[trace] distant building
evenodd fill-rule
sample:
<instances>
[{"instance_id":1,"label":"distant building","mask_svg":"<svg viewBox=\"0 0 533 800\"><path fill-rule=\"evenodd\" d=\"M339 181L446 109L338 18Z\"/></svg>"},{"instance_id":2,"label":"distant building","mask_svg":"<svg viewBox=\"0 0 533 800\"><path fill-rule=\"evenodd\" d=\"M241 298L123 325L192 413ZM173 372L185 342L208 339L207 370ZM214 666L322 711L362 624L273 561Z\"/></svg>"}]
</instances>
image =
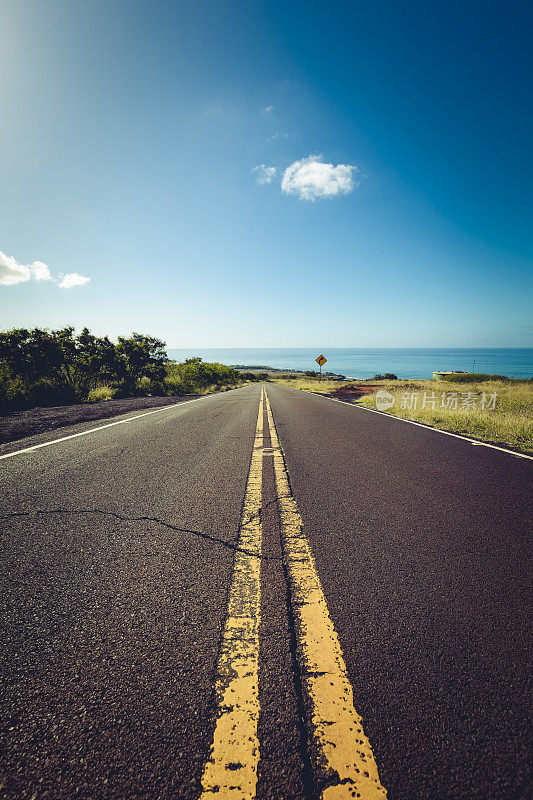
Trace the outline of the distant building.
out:
<instances>
[{"instance_id":1,"label":"distant building","mask_svg":"<svg viewBox=\"0 0 533 800\"><path fill-rule=\"evenodd\" d=\"M466 374L466 371L434 371L433 374L433 380L441 380L444 376L458 374Z\"/></svg>"}]
</instances>

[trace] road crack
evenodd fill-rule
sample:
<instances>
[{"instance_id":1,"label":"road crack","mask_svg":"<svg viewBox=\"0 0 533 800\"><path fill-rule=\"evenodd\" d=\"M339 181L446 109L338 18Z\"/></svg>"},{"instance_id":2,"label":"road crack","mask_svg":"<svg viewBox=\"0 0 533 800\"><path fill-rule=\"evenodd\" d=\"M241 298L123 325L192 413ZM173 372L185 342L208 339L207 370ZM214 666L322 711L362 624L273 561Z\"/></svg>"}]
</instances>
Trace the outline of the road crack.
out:
<instances>
[{"instance_id":1,"label":"road crack","mask_svg":"<svg viewBox=\"0 0 533 800\"><path fill-rule=\"evenodd\" d=\"M194 535L237 552L264 560L280 560L273 557L266 557L238 545L239 531L232 539L226 540L203 531L176 526L160 518L146 515L134 516L129 516L97 508L89 509L76 509L56 508L58 509L42 510L38 509L30 512L12 512L8 514L0 515L0 520L6 520L18 518L54 515L93 515L109 516L124 522L132 522L143 521L152 522L172 531Z\"/></svg>"}]
</instances>

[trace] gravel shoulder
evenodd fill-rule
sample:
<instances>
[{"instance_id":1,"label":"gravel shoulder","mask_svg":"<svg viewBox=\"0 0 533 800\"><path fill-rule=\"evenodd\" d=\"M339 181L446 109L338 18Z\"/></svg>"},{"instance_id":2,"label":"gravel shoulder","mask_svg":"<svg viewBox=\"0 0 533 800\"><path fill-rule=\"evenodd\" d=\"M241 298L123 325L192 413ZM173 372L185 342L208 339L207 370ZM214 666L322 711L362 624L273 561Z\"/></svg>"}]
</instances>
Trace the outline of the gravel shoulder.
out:
<instances>
[{"instance_id":1,"label":"gravel shoulder","mask_svg":"<svg viewBox=\"0 0 533 800\"><path fill-rule=\"evenodd\" d=\"M117 399L92 403L83 403L74 405L29 409L0 417L0 443L6 443L82 422L104 420L132 411L171 405L191 399L193 395L166 397L142 397Z\"/></svg>"}]
</instances>

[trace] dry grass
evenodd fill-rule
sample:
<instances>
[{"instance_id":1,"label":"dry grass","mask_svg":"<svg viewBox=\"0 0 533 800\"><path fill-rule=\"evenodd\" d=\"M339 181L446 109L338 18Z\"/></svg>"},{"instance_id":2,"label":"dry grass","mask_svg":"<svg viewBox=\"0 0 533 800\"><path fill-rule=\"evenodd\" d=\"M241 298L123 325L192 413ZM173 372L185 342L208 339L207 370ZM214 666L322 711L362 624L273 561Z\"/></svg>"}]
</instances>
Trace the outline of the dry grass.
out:
<instances>
[{"instance_id":1,"label":"dry grass","mask_svg":"<svg viewBox=\"0 0 533 800\"><path fill-rule=\"evenodd\" d=\"M441 429L461 434L533 455L533 382L519 382L487 381L476 383L454 383L446 381L418 380L403 381L371 381L372 385L390 392L395 398L395 405L384 413L414 420ZM347 382L302 380L298 381L277 381L283 384L304 390L328 394L343 386L359 384L364 386L364 382L351 381ZM375 392L353 402L358 405L376 409ZM451 393L456 393L458 409L442 407L442 396L444 392L449 399ZM487 399L492 395L496 395L495 410L481 408L481 398L484 392ZM467 392L476 394L475 408L461 407ZM406 403L405 396L413 393L417 396L416 407L414 402ZM430 400L436 396L435 408ZM426 393L426 402L424 407L424 393Z\"/></svg>"},{"instance_id":2,"label":"dry grass","mask_svg":"<svg viewBox=\"0 0 533 800\"><path fill-rule=\"evenodd\" d=\"M328 394L334 391L341 386L349 384L351 385L354 382L347 382L328 380L325 379L320 381L310 378L287 379L271 377L269 380L276 383L301 390Z\"/></svg>"},{"instance_id":3,"label":"dry grass","mask_svg":"<svg viewBox=\"0 0 533 800\"><path fill-rule=\"evenodd\" d=\"M112 399L116 393L116 389L106 385L102 386L99 386L89 391L88 402L96 402L108 400Z\"/></svg>"}]
</instances>

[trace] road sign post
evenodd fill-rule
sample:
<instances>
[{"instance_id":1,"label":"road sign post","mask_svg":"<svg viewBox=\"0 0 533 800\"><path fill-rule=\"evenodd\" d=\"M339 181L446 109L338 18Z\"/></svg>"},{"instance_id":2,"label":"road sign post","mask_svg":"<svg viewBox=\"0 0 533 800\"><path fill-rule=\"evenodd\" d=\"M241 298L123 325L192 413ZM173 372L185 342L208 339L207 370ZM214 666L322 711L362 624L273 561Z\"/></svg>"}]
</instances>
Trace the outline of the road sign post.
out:
<instances>
[{"instance_id":1,"label":"road sign post","mask_svg":"<svg viewBox=\"0 0 533 800\"><path fill-rule=\"evenodd\" d=\"M321 379L321 371L322 365L326 363L327 359L321 354L315 359L317 363L318 363L320 368L319 377L319 382Z\"/></svg>"}]
</instances>

